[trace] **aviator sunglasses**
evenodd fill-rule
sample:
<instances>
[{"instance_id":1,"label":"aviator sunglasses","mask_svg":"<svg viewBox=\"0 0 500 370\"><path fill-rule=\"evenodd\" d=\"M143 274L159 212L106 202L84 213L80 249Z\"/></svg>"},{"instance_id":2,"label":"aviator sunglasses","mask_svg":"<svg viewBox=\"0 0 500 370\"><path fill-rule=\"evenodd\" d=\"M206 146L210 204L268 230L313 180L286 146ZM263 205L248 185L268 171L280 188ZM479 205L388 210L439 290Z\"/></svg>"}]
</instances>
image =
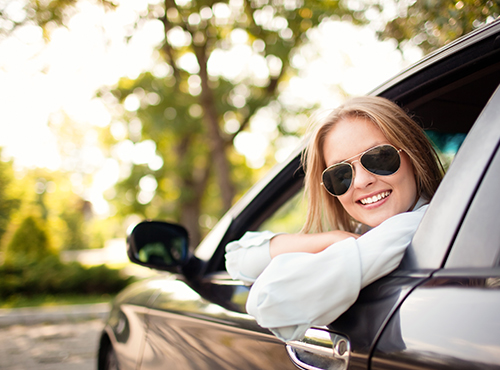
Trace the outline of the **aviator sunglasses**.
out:
<instances>
[{"instance_id":1,"label":"aviator sunglasses","mask_svg":"<svg viewBox=\"0 0 500 370\"><path fill-rule=\"evenodd\" d=\"M352 165L355 161L349 163L348 161L359 156L359 161L364 168L371 173L380 176L388 176L394 174L399 170L401 161L400 154L401 149L397 149L393 146L388 144L384 144L369 149L344 161L332 165L325 169L322 174L322 184L327 191L332 195L337 197L346 193L350 188L355 176L355 171Z\"/></svg>"}]
</instances>

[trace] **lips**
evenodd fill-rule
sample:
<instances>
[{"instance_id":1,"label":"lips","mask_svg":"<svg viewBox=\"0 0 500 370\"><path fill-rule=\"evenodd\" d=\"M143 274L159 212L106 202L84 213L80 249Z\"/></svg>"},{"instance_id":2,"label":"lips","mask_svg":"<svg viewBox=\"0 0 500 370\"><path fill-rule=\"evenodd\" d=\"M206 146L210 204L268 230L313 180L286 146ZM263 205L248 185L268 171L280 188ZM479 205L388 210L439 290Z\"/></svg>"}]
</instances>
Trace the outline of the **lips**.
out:
<instances>
[{"instance_id":1,"label":"lips","mask_svg":"<svg viewBox=\"0 0 500 370\"><path fill-rule=\"evenodd\" d=\"M385 198L391 194L391 191L385 191L378 194L368 197L364 198L359 200L360 203L364 205L372 204L380 201Z\"/></svg>"}]
</instances>

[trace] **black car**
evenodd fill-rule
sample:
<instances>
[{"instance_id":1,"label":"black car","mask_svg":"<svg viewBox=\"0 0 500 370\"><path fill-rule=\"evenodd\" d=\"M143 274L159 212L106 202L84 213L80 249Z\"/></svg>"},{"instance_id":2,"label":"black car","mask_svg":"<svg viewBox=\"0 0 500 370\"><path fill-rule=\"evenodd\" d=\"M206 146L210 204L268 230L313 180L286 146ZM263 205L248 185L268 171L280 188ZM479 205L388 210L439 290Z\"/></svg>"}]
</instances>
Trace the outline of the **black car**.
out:
<instances>
[{"instance_id":1,"label":"black car","mask_svg":"<svg viewBox=\"0 0 500 370\"><path fill-rule=\"evenodd\" d=\"M500 154L500 48L500 22L495 21L428 56L371 93L394 100L407 110L421 123L444 156L451 159L459 148L408 249L399 268L389 275L364 288L353 306L328 326L311 328L303 340L283 343L244 311L249 288L239 281L232 281L225 269L224 248L228 242L240 238L246 231L269 229L276 231L297 232L293 214L304 215L300 196L304 181L299 159L302 148L251 189L223 218L192 254L188 252L187 234L182 226L158 222L146 222L139 224L129 238L128 252L132 262L173 273L139 282L124 290L116 299L100 340L99 369L296 369L500 369Z\"/></svg>"}]
</instances>

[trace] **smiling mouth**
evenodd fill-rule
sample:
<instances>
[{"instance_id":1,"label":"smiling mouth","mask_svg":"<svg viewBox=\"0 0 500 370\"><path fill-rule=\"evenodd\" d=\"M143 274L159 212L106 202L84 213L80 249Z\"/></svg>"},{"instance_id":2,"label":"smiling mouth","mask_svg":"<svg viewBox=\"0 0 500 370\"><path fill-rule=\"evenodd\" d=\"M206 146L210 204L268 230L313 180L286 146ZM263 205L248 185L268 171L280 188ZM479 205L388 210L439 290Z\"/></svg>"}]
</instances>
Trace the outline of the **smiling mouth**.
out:
<instances>
[{"instance_id":1,"label":"smiling mouth","mask_svg":"<svg viewBox=\"0 0 500 370\"><path fill-rule=\"evenodd\" d=\"M385 198L391 194L391 191L386 191L379 194L375 195L371 197L366 198L359 200L360 203L364 205L371 204L375 203Z\"/></svg>"}]
</instances>

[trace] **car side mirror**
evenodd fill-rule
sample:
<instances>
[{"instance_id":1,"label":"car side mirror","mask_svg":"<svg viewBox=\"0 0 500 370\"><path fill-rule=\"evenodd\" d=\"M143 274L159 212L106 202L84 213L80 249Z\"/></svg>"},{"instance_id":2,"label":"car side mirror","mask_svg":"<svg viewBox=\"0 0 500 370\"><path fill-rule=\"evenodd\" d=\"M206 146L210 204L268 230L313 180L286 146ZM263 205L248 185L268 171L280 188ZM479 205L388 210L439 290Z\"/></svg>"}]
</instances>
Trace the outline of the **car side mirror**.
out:
<instances>
[{"instance_id":1,"label":"car side mirror","mask_svg":"<svg viewBox=\"0 0 500 370\"><path fill-rule=\"evenodd\" d=\"M185 228L179 225L160 221L143 221L134 227L127 239L127 253L130 260L137 264L160 270L176 272L186 264L190 258L189 247L189 239L188 234Z\"/></svg>"}]
</instances>

